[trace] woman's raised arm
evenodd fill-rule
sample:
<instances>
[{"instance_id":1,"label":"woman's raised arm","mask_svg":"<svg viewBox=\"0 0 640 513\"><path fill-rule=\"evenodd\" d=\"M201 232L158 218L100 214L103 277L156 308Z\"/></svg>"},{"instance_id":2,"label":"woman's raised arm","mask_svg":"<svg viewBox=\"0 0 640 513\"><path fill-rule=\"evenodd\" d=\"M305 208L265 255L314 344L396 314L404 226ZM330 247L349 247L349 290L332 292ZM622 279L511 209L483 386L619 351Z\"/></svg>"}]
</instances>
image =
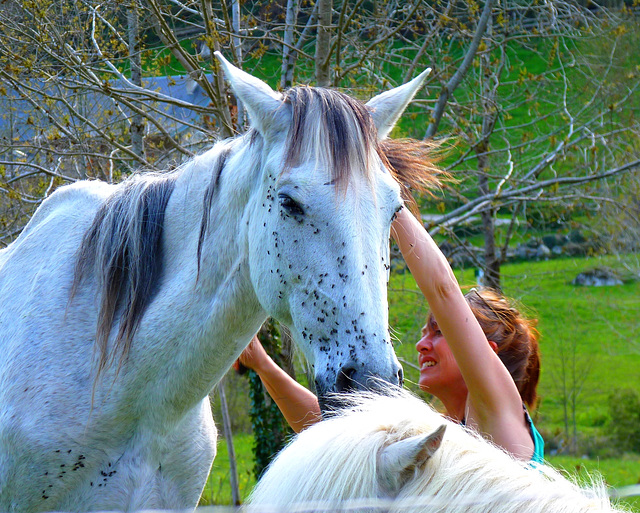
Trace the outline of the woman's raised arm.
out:
<instances>
[{"instance_id":1,"label":"woman's raised arm","mask_svg":"<svg viewBox=\"0 0 640 513\"><path fill-rule=\"evenodd\" d=\"M392 233L410 270L427 301L438 325L456 361L468 390L468 399L462 411L448 413L460 419L464 418L468 424L516 456L529 459L533 451L533 443L524 418L521 398L510 373L500 360L475 317L461 290L448 261L421 223L404 207L398 214L392 226Z\"/></svg>"}]
</instances>

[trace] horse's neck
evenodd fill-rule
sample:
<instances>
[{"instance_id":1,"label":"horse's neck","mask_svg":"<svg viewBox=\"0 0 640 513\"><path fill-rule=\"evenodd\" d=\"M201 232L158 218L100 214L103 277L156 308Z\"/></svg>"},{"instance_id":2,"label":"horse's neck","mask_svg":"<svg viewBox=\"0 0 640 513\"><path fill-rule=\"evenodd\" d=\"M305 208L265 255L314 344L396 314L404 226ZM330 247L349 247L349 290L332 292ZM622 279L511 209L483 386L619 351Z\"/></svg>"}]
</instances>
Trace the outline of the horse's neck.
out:
<instances>
[{"instance_id":1,"label":"horse's neck","mask_svg":"<svg viewBox=\"0 0 640 513\"><path fill-rule=\"evenodd\" d=\"M200 262L197 253L203 209L203 198L213 176L206 171L212 167L213 155L205 155L184 170L177 182L165 215L164 275L161 294L153 301L145 317L164 319L171 333L155 336L153 320L141 327L141 338L149 341L149 352L155 345L163 353L164 366L170 361L182 363L169 367L165 382L167 386L156 389L156 399L173 403L190 403L207 393L224 374L266 317L254 293L249 274L247 254L245 212L247 191L227 185L223 176L220 181L220 190L215 193L207 232L203 241ZM238 182L238 174L247 170L224 169ZM165 350L168 342L172 345L171 354Z\"/></svg>"}]
</instances>

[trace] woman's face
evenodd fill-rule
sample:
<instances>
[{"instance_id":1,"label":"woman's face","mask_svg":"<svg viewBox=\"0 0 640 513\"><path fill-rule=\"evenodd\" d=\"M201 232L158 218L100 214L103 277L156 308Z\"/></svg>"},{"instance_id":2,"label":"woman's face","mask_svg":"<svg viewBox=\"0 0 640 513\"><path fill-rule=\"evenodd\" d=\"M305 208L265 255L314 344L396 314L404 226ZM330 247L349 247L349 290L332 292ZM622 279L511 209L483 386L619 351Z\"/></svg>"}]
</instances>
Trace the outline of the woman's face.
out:
<instances>
[{"instance_id":1,"label":"woman's face","mask_svg":"<svg viewBox=\"0 0 640 513\"><path fill-rule=\"evenodd\" d=\"M466 387L459 368L455 359L433 316L430 316L422 331L422 336L416 345L420 370L419 385L422 390L433 394L437 396L439 389L455 387Z\"/></svg>"}]
</instances>

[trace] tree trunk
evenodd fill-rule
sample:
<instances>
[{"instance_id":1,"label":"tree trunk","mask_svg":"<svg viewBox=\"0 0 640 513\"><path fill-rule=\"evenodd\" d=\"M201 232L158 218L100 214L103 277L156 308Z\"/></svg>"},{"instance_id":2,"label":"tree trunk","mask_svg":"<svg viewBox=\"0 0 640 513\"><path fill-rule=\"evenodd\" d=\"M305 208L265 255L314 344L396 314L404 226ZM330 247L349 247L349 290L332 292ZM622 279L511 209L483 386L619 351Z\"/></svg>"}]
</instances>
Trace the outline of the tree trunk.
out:
<instances>
[{"instance_id":1,"label":"tree trunk","mask_svg":"<svg viewBox=\"0 0 640 513\"><path fill-rule=\"evenodd\" d=\"M131 82L139 87L142 87L142 72L140 44L139 21L138 9L136 0L132 0L127 14L128 30L129 58L131 73ZM135 113L131 120L130 128L132 152L143 159L145 158L144 147L144 132L145 126L142 114Z\"/></svg>"},{"instance_id":2,"label":"tree trunk","mask_svg":"<svg viewBox=\"0 0 640 513\"><path fill-rule=\"evenodd\" d=\"M295 63L295 53L293 50L293 38L295 25L297 21L299 6L298 0L287 0L286 17L283 44L283 51L281 73L281 79L280 83L281 89L285 89L291 87L293 82L293 71Z\"/></svg>"},{"instance_id":3,"label":"tree trunk","mask_svg":"<svg viewBox=\"0 0 640 513\"><path fill-rule=\"evenodd\" d=\"M482 96L481 105L483 116L482 120L481 139L476 148L478 167L478 181L480 196L486 196L490 194L489 175L491 171L491 164L488 154L490 147L489 141L494 129L497 117L496 97L500 71L492 68L491 63L491 44L493 29L491 20L487 20L486 37L487 49L480 55L482 84ZM495 236L495 225L494 220L496 212L495 208L485 208L481 213L484 241L484 268L483 285L500 291L500 258L496 251Z\"/></svg>"},{"instance_id":4,"label":"tree trunk","mask_svg":"<svg viewBox=\"0 0 640 513\"><path fill-rule=\"evenodd\" d=\"M482 211L481 216L484 239L484 268L483 285L497 290L501 290L500 281L500 259L496 252L495 237L495 227L494 220L495 210L491 209ZM489 188L488 185L486 161L486 156L478 156L478 170L480 174L479 178L481 194L486 194Z\"/></svg>"},{"instance_id":5,"label":"tree trunk","mask_svg":"<svg viewBox=\"0 0 640 513\"><path fill-rule=\"evenodd\" d=\"M322 87L328 87L331 83L329 54L330 50L332 7L332 0L318 0L318 21L316 42L315 65L316 85Z\"/></svg>"},{"instance_id":6,"label":"tree trunk","mask_svg":"<svg viewBox=\"0 0 640 513\"><path fill-rule=\"evenodd\" d=\"M233 441L233 436L226 397L225 386L225 378L219 384L217 388L220 397L221 409L223 420L223 430L228 449L230 476L230 481L233 505L238 506L241 504L238 481L238 476L235 451Z\"/></svg>"},{"instance_id":7,"label":"tree trunk","mask_svg":"<svg viewBox=\"0 0 640 513\"><path fill-rule=\"evenodd\" d=\"M242 67L243 55L242 50L242 40L240 36L240 26L241 22L240 9L240 0L232 0L232 22L234 35L233 38L233 42L235 49L237 60L236 64L238 67ZM237 103L237 125L240 132L245 127L245 111L242 103L238 98Z\"/></svg>"}]
</instances>

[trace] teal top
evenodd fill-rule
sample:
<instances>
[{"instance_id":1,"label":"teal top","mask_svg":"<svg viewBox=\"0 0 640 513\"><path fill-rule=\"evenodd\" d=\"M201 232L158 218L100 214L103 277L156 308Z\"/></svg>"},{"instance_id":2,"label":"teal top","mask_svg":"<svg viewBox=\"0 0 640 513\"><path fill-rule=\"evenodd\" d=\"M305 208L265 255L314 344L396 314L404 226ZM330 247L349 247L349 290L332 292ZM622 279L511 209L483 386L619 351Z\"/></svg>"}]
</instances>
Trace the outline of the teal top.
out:
<instances>
[{"instance_id":1,"label":"teal top","mask_svg":"<svg viewBox=\"0 0 640 513\"><path fill-rule=\"evenodd\" d=\"M525 414L525 420L527 421L532 439L534 443L534 451L531 460L532 463L540 464L540 465L544 464L544 439L534 425L532 420L525 406L523 405L524 410Z\"/></svg>"},{"instance_id":2,"label":"teal top","mask_svg":"<svg viewBox=\"0 0 640 513\"><path fill-rule=\"evenodd\" d=\"M544 439L534 425L528 411L523 402L523 408L526 422L529 427L530 434L534 443L534 451L532 456L530 462L539 465L544 465ZM460 424L464 426L466 425L466 419L461 419Z\"/></svg>"}]
</instances>

